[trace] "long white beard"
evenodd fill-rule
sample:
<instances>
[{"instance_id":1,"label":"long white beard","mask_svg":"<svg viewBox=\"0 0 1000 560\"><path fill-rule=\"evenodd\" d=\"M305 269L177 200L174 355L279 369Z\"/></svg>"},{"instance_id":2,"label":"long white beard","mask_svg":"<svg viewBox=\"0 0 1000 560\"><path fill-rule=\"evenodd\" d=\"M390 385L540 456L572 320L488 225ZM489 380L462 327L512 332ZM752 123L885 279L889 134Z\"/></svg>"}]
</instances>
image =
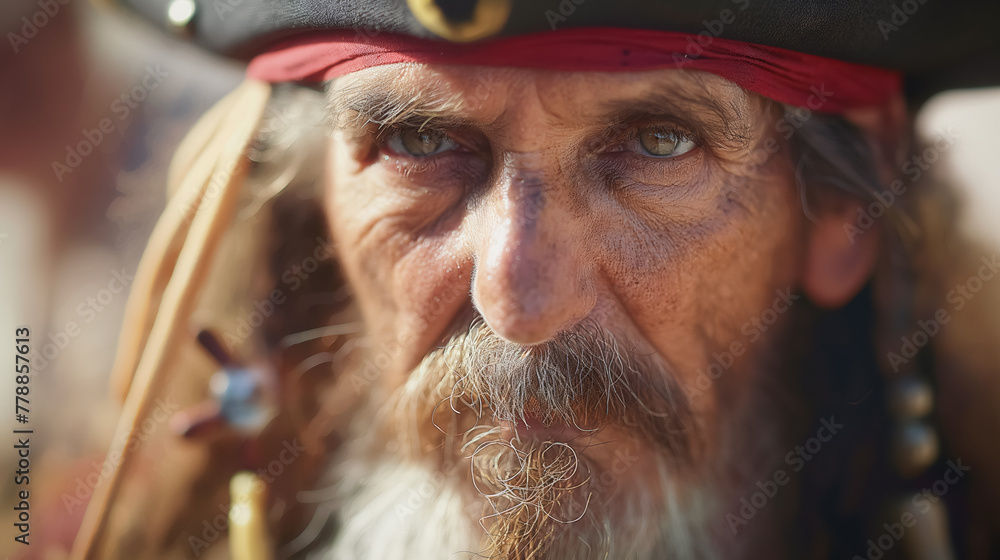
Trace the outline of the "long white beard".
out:
<instances>
[{"instance_id":1,"label":"long white beard","mask_svg":"<svg viewBox=\"0 0 1000 560\"><path fill-rule=\"evenodd\" d=\"M338 490L332 501L341 506L333 513L341 522L334 540L308 556L310 560L352 559L357 560L441 560L483 558L484 529L479 525L486 507L486 498L469 496L465 477L441 471L435 466L386 458L380 463L343 462L336 472ZM627 513L621 516L595 515L583 518L565 528L568 534L560 540L559 550L548 551L544 558L593 560L714 559L711 523L721 518L712 493L701 488L677 488L667 483L667 490L658 501L647 493L630 493L622 507Z\"/></svg>"},{"instance_id":2,"label":"long white beard","mask_svg":"<svg viewBox=\"0 0 1000 560\"><path fill-rule=\"evenodd\" d=\"M329 485L317 494L318 518L328 518L334 527L334 537L314 547L307 559L363 560L497 558L502 560L539 559L708 559L739 556L728 542L724 516L732 498L731 465L738 461L750 465L749 449L771 456L766 429L734 446L732 423L717 442L729 452L697 465L685 454L698 430L679 388L640 379L674 379L656 364L642 363L596 339L562 340L550 356L514 352L474 326L440 351L429 356L383 406L373 406L355 420L353 439L342 446L327 478ZM510 438L502 424L524 420L524 410L575 426L610 426L620 435L588 442ZM626 469L609 479L608 450L623 449L630 442L638 446L655 440L641 473ZM569 389L547 379L577 380ZM731 419L753 429L741 413ZM550 371L559 363L569 371Z\"/></svg>"}]
</instances>

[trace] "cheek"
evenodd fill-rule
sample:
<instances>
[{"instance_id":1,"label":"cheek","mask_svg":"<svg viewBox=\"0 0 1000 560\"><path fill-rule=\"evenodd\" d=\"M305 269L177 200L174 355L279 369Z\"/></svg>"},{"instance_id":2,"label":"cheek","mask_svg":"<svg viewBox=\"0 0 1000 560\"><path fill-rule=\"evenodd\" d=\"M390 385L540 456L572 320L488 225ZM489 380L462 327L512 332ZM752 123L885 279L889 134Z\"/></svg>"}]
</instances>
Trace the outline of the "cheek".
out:
<instances>
[{"instance_id":1,"label":"cheek","mask_svg":"<svg viewBox=\"0 0 1000 560\"><path fill-rule=\"evenodd\" d=\"M335 146L330 168L326 204L333 239L336 244L343 271L354 292L376 353L383 348L391 349L392 361L403 371L422 357L416 349L434 345L460 306L467 300L471 262L463 259L454 225L447 215L453 203L451 194L438 192L412 193L391 189L380 180L383 170L360 167L350 159L349 151Z\"/></svg>"},{"instance_id":2,"label":"cheek","mask_svg":"<svg viewBox=\"0 0 1000 560\"><path fill-rule=\"evenodd\" d=\"M386 250L379 250L381 233L377 226L384 200L379 197L376 189L371 188L359 177L363 169L351 155L351 151L338 141L332 144L325 202L332 238L335 243L343 272L355 295L355 300L373 333L383 332L382 326L376 322L393 308L392 291L386 281L385 268L391 261L391 256Z\"/></svg>"},{"instance_id":3,"label":"cheek","mask_svg":"<svg viewBox=\"0 0 1000 560\"><path fill-rule=\"evenodd\" d=\"M415 352L436 346L442 342L439 338L449 331L448 327L455 318L457 310L469 302L469 287L473 266L470 258L460 251L461 241L456 231L437 236L426 238L400 259L392 263L388 272L395 302L397 329L410 331ZM420 353L411 357L418 360L424 356Z\"/></svg>"},{"instance_id":4,"label":"cheek","mask_svg":"<svg viewBox=\"0 0 1000 560\"><path fill-rule=\"evenodd\" d=\"M668 208L652 212L659 220L649 219L622 231L621 254L627 256L618 268L609 268L621 302L637 328L672 364L681 377L693 377L711 361L712 352L728 349L736 342L747 348L750 342L740 328L770 305L777 288L795 287L800 246L800 210L790 183L782 178L758 179L744 183L727 180L730 176L719 168L701 176L698 180L710 183L696 190L699 195L684 201L672 201Z\"/></svg>"}]
</instances>

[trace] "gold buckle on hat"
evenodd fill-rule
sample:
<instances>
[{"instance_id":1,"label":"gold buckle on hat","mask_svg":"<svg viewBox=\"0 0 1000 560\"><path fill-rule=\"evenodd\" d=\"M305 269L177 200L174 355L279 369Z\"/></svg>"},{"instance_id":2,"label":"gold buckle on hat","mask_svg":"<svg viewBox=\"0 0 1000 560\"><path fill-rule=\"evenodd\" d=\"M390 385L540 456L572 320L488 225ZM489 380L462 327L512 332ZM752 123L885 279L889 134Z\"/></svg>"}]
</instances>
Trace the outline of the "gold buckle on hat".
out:
<instances>
[{"instance_id":1,"label":"gold buckle on hat","mask_svg":"<svg viewBox=\"0 0 1000 560\"><path fill-rule=\"evenodd\" d=\"M443 38L455 42L470 42L491 36L499 32L505 25L510 15L511 9L511 0L479 0L476 4L471 18L467 21L451 21L441 9L434 0L406 0L409 8L419 22L430 31Z\"/></svg>"}]
</instances>

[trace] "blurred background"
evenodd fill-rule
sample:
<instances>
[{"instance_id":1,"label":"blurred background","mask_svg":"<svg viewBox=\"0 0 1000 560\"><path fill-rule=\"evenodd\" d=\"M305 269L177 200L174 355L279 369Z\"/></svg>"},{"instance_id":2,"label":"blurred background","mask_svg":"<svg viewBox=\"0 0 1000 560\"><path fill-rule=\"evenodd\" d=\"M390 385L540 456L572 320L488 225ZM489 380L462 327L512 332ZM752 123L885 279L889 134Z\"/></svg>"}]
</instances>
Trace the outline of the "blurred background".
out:
<instances>
[{"instance_id":1,"label":"blurred background","mask_svg":"<svg viewBox=\"0 0 1000 560\"><path fill-rule=\"evenodd\" d=\"M29 326L32 365L27 424L15 422L14 374L0 376L1 415L0 488L0 557L61 559L71 544L92 489L101 476L102 464L120 409L120 402L110 396L108 381L129 284L149 234L164 205L164 181L171 154L193 122L242 79L241 67L205 54L119 11L96 8L84 0L4 0L0 5L0 27L4 39L0 49L0 334L0 361L14 363L14 329ZM30 546L14 542L14 503L17 463L12 428L30 428Z\"/></svg>"},{"instance_id":2,"label":"blurred background","mask_svg":"<svg viewBox=\"0 0 1000 560\"><path fill-rule=\"evenodd\" d=\"M27 424L15 422L13 373L0 375L0 396L0 435L0 557L65 559L92 489L102 476L102 463L121 405L109 395L108 380L128 290L145 242L164 204L164 182L171 153L198 116L241 81L242 67L206 54L124 13L93 6L84 0L3 0L0 4L0 188L0 363L13 364L15 328L30 327L32 365ZM967 201L962 225L970 234L1000 245L1000 135L1000 88L946 92L930 100L918 113L917 131L930 140L945 134L956 139L933 168L959 185ZM29 548L15 542L14 477L18 461L12 429L30 428L31 530Z\"/></svg>"}]
</instances>

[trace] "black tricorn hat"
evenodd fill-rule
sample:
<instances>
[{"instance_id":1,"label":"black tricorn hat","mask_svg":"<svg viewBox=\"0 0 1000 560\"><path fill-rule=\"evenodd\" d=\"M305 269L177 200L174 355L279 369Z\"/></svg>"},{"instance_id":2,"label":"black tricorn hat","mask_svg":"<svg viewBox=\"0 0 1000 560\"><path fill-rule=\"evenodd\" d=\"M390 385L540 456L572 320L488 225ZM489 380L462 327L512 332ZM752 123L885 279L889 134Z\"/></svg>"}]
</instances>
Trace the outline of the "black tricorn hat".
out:
<instances>
[{"instance_id":1,"label":"black tricorn hat","mask_svg":"<svg viewBox=\"0 0 1000 560\"><path fill-rule=\"evenodd\" d=\"M902 71L906 76L908 97L915 102L943 89L1000 84L1000 3L995 0L856 0L852 1L810 0L283 0L119 0L159 25L182 33L209 50L238 59L249 59L281 39L316 30L356 30L360 33L385 32L452 41L468 41L579 27L620 27L698 33Z\"/></svg>"}]
</instances>

